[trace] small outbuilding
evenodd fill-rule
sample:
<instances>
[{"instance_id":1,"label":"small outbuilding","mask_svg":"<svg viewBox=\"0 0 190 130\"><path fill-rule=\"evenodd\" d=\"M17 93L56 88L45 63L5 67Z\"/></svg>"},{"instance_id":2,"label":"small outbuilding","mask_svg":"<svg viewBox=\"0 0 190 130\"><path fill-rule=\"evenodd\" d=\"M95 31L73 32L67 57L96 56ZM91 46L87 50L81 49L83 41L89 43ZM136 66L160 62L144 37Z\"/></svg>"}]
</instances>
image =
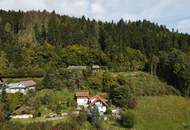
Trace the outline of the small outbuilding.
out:
<instances>
[{"instance_id":1,"label":"small outbuilding","mask_svg":"<svg viewBox=\"0 0 190 130\"><path fill-rule=\"evenodd\" d=\"M88 107L89 95L89 91L78 91L80 92L76 92L75 95L77 106L77 108L81 108L82 107L87 108Z\"/></svg>"}]
</instances>

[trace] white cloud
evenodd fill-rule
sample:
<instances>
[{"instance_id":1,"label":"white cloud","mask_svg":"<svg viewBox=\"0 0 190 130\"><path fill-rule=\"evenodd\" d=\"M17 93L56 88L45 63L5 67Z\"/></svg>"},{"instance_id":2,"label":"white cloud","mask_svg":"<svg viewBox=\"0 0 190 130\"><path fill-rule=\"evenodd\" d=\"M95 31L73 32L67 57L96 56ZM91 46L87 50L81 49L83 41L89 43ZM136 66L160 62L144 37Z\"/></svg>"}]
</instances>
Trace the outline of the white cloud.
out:
<instances>
[{"instance_id":1,"label":"white cloud","mask_svg":"<svg viewBox=\"0 0 190 130\"><path fill-rule=\"evenodd\" d=\"M34 2L34 0L0 0L0 8L10 10L29 10L40 9L44 9L45 7L44 1L42 0L38 0L38 2Z\"/></svg>"},{"instance_id":2,"label":"white cloud","mask_svg":"<svg viewBox=\"0 0 190 130\"><path fill-rule=\"evenodd\" d=\"M187 20L183 20L179 21L176 25L176 29L177 28L181 31L186 33L190 33L190 19L185 19Z\"/></svg>"},{"instance_id":3,"label":"white cloud","mask_svg":"<svg viewBox=\"0 0 190 130\"><path fill-rule=\"evenodd\" d=\"M86 14L87 10L88 2L88 0L44 0L45 4L46 4L46 8L49 10L54 10L59 13L64 14L75 16L81 16L85 14Z\"/></svg>"},{"instance_id":4,"label":"white cloud","mask_svg":"<svg viewBox=\"0 0 190 130\"><path fill-rule=\"evenodd\" d=\"M105 11L105 10L101 2L101 0L95 0L91 3L90 3L89 7L90 5L90 9L91 13L97 15L95 14L100 14L100 15L106 12Z\"/></svg>"}]
</instances>

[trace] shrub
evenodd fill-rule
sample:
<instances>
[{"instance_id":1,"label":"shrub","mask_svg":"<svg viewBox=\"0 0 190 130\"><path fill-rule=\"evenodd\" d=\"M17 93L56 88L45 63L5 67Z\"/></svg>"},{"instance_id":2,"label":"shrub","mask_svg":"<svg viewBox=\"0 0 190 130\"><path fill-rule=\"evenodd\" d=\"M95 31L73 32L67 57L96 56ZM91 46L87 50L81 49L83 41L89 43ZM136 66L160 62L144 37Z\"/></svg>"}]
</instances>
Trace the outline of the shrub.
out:
<instances>
[{"instance_id":1,"label":"shrub","mask_svg":"<svg viewBox=\"0 0 190 130\"><path fill-rule=\"evenodd\" d=\"M36 110L33 115L35 117L33 118L40 117L41 116L41 112L37 110Z\"/></svg>"},{"instance_id":2,"label":"shrub","mask_svg":"<svg viewBox=\"0 0 190 130\"><path fill-rule=\"evenodd\" d=\"M121 118L120 122L123 127L129 128L133 128L135 124L135 117L133 113L129 112L122 112L121 114Z\"/></svg>"},{"instance_id":3,"label":"shrub","mask_svg":"<svg viewBox=\"0 0 190 130\"><path fill-rule=\"evenodd\" d=\"M129 99L127 105L127 106L129 109L133 109L137 106L138 102L137 97L133 97Z\"/></svg>"},{"instance_id":4,"label":"shrub","mask_svg":"<svg viewBox=\"0 0 190 130\"><path fill-rule=\"evenodd\" d=\"M128 99L132 98L131 97L131 93L129 87L125 86L120 86L122 87L118 87L112 90L110 94L110 99L112 100L113 104L117 106L118 107L125 107L127 104Z\"/></svg>"},{"instance_id":5,"label":"shrub","mask_svg":"<svg viewBox=\"0 0 190 130\"><path fill-rule=\"evenodd\" d=\"M120 85L125 85L126 84L126 80L125 76L121 75L119 75L117 79L117 81L119 84Z\"/></svg>"}]
</instances>

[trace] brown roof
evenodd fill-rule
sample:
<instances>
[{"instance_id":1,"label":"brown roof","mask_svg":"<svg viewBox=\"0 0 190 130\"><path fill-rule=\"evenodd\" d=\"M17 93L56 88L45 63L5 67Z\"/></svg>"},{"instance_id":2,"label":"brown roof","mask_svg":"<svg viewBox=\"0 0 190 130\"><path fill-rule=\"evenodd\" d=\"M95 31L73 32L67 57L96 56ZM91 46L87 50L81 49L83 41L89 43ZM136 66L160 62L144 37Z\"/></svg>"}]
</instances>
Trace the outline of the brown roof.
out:
<instances>
[{"instance_id":1,"label":"brown roof","mask_svg":"<svg viewBox=\"0 0 190 130\"><path fill-rule=\"evenodd\" d=\"M76 92L75 95L77 97L89 97L89 91L78 91L80 92Z\"/></svg>"},{"instance_id":2,"label":"brown roof","mask_svg":"<svg viewBox=\"0 0 190 130\"><path fill-rule=\"evenodd\" d=\"M35 86L36 84L37 83L32 80L28 80L26 81L21 81L20 83L27 87Z\"/></svg>"}]
</instances>

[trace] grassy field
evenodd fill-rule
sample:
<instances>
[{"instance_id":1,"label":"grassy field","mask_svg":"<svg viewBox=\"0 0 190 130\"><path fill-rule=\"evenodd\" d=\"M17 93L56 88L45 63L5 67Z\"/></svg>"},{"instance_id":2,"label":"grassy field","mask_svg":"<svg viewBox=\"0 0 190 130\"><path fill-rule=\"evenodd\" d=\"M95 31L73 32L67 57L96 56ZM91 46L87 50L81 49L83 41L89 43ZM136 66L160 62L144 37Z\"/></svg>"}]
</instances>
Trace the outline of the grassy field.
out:
<instances>
[{"instance_id":1,"label":"grassy field","mask_svg":"<svg viewBox=\"0 0 190 130\"><path fill-rule=\"evenodd\" d=\"M172 96L165 96L161 97L142 97L139 99L139 103L136 109L131 111L135 112L134 113L137 119L136 127L135 125L136 130L189 130L190 128L190 100L182 97Z\"/></svg>"},{"instance_id":2,"label":"grassy field","mask_svg":"<svg viewBox=\"0 0 190 130\"><path fill-rule=\"evenodd\" d=\"M140 97L138 106L133 110L129 110L134 113L136 118L136 122L135 127L131 130L190 130L190 100L182 97L172 96L164 96L156 97L149 96L151 97ZM118 123L110 121L106 122L104 122L105 129L114 130L125 130L125 128L122 128Z\"/></svg>"}]
</instances>

